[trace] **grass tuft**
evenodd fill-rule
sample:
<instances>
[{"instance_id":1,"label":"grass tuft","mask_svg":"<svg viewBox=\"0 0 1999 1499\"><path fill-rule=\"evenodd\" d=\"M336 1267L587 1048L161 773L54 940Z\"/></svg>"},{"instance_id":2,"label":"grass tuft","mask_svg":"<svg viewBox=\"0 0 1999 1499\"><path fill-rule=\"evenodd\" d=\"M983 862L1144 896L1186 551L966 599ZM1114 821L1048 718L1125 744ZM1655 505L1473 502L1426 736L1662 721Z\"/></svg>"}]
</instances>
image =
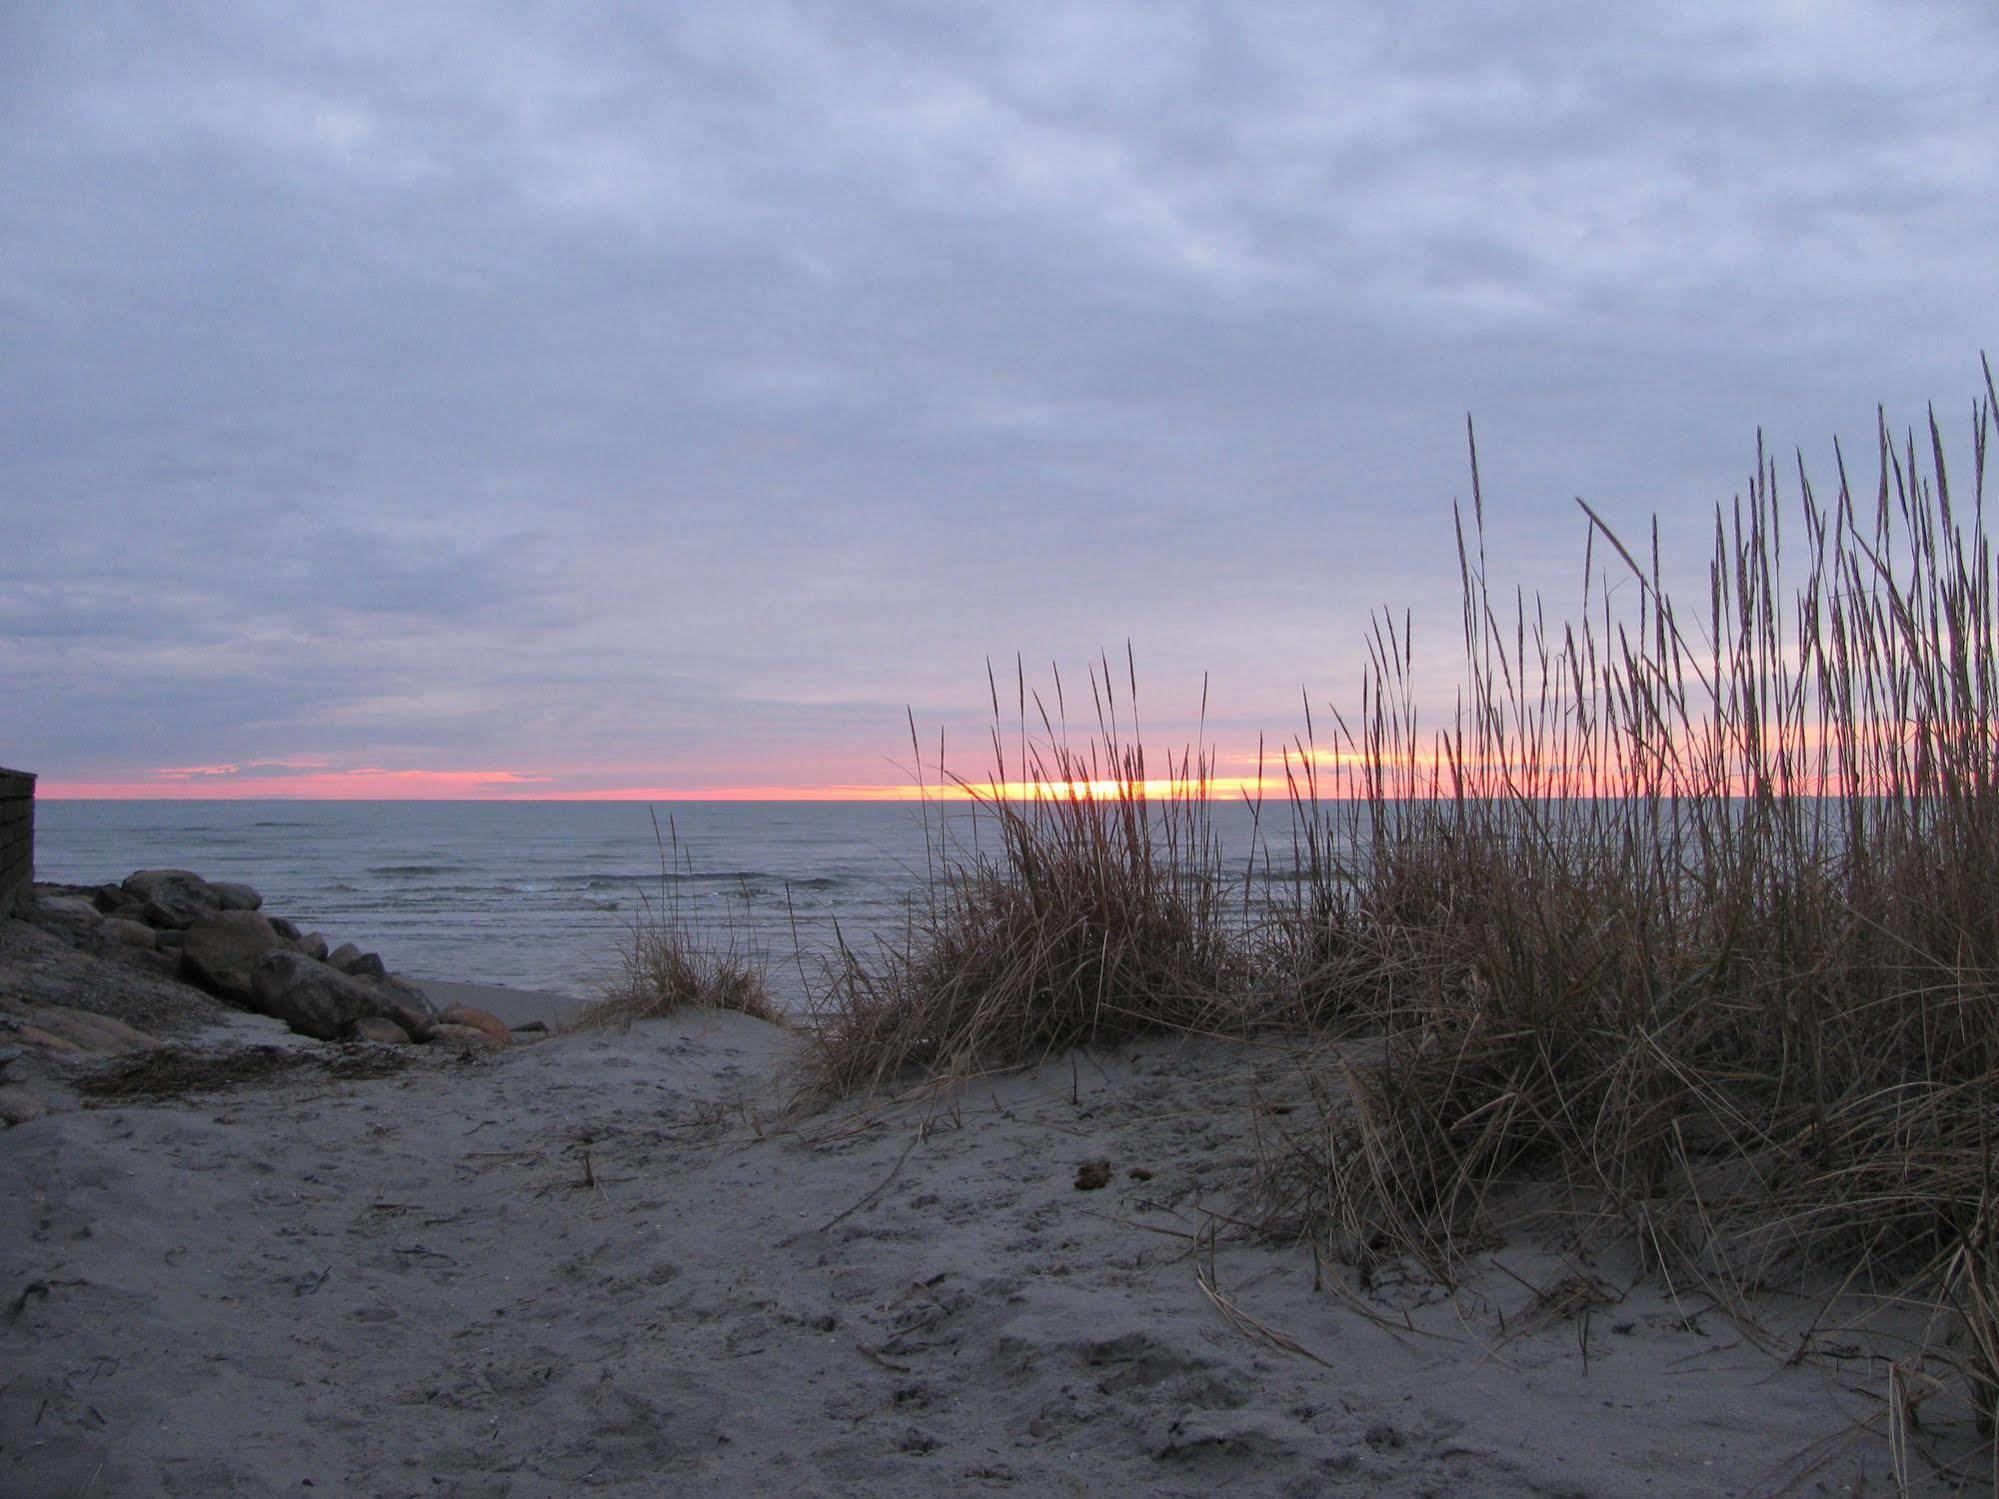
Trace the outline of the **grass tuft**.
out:
<instances>
[{"instance_id":1,"label":"grass tuft","mask_svg":"<svg viewBox=\"0 0 1999 1499\"><path fill-rule=\"evenodd\" d=\"M1240 938L1226 911L1228 883L1209 817L1212 766L1204 751L1190 749L1164 768L1167 788L1152 782L1137 725L1135 670L1127 656L1123 703L1106 660L1090 673L1096 732L1080 745L1070 742L1059 674L1053 714L1017 668L1018 749L1007 754L994 682L993 778L986 783L954 782L969 801L926 806L927 885L901 930L863 951L841 941L814 995L816 1045L810 1066L816 1087L836 1095L890 1086L907 1072L958 1074L1031 1062L1055 1051L1152 1030L1234 1028L1242 1011Z\"/></svg>"},{"instance_id":2,"label":"grass tuft","mask_svg":"<svg viewBox=\"0 0 1999 1499\"><path fill-rule=\"evenodd\" d=\"M686 1008L733 1010L773 1024L788 1025L789 1019L773 1000L767 979L767 962L747 939L747 921L705 918L696 913L686 888L695 872L671 825L663 836L654 818L661 865L656 897L641 890L639 910L619 951L620 968L604 985L599 998L576 1016L571 1028L622 1026L667 1016Z\"/></svg>"}]
</instances>

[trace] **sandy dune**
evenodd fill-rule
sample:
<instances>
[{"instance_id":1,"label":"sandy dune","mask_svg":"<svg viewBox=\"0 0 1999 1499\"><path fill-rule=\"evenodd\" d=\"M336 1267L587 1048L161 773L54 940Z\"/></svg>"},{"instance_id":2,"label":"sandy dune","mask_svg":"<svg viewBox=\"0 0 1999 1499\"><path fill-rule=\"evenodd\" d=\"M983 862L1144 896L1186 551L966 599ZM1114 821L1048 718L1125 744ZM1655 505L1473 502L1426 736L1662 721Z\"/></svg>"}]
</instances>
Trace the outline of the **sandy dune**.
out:
<instances>
[{"instance_id":1,"label":"sandy dune","mask_svg":"<svg viewBox=\"0 0 1999 1499\"><path fill-rule=\"evenodd\" d=\"M616 1033L566 1035L485 1059L399 1049L405 1066L384 1076L335 1076L324 1049L239 1018L227 1038L311 1053L304 1066L178 1097L108 1101L35 1120L1 1136L0 1492L11 1494L821 1494L1022 1493L1575 1495L1883 1492L1882 1367L1857 1357L1771 1358L1706 1301L1627 1287L1627 1271L1510 1245L1468 1293L1386 1275L1362 1311L1314 1288L1309 1252L1203 1238L1250 1154L1255 1111L1294 1088L1283 1058L1226 1044L1161 1042L978 1085L939 1105L779 1121L785 1034L732 1015L699 1014ZM1109 1185L1079 1191L1079 1166L1107 1160ZM1820 1352L1856 1354L1821 1327Z\"/></svg>"}]
</instances>

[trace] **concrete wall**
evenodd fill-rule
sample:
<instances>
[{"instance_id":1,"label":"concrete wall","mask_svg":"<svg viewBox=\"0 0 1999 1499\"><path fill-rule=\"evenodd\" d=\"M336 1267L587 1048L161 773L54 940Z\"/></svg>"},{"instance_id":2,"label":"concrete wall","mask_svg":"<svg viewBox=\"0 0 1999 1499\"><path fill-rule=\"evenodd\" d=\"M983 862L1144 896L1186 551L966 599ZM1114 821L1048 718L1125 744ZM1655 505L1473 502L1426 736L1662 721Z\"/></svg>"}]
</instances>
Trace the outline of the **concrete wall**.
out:
<instances>
[{"instance_id":1,"label":"concrete wall","mask_svg":"<svg viewBox=\"0 0 1999 1499\"><path fill-rule=\"evenodd\" d=\"M18 895L24 897L34 871L33 800L36 777L32 774L0 768L0 918L11 913Z\"/></svg>"}]
</instances>

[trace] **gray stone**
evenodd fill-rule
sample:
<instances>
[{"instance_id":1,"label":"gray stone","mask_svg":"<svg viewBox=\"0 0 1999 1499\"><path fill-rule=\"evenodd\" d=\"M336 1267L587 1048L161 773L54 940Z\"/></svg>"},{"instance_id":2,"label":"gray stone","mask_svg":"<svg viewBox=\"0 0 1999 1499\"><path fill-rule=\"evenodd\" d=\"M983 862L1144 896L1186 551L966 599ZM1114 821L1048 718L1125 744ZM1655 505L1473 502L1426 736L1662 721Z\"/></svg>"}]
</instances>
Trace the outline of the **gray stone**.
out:
<instances>
[{"instance_id":1,"label":"gray stone","mask_svg":"<svg viewBox=\"0 0 1999 1499\"><path fill-rule=\"evenodd\" d=\"M328 961L329 951L327 940L318 931L302 936L296 937L292 943L294 950L321 962Z\"/></svg>"},{"instance_id":2,"label":"gray stone","mask_svg":"<svg viewBox=\"0 0 1999 1499\"><path fill-rule=\"evenodd\" d=\"M252 973L251 1008L280 1019L298 1032L324 1040L338 1040L358 1019L383 1013L385 1002L371 987L324 964L280 946L264 954Z\"/></svg>"},{"instance_id":3,"label":"gray stone","mask_svg":"<svg viewBox=\"0 0 1999 1499\"><path fill-rule=\"evenodd\" d=\"M426 992L415 983L399 975L387 974L380 978L367 981L387 999L400 1006L432 1018L437 1016L437 1008Z\"/></svg>"},{"instance_id":4,"label":"gray stone","mask_svg":"<svg viewBox=\"0 0 1999 1499\"><path fill-rule=\"evenodd\" d=\"M362 950L349 941L334 948L324 961L343 972L347 971L348 965L362 956Z\"/></svg>"},{"instance_id":5,"label":"gray stone","mask_svg":"<svg viewBox=\"0 0 1999 1499\"><path fill-rule=\"evenodd\" d=\"M371 952L364 952L347 964L344 971L357 978L382 979L387 976L386 967L379 955Z\"/></svg>"},{"instance_id":6,"label":"gray stone","mask_svg":"<svg viewBox=\"0 0 1999 1499\"><path fill-rule=\"evenodd\" d=\"M142 949L151 949L157 946L157 936L154 929L142 922L119 916L106 916L97 929L108 941Z\"/></svg>"},{"instance_id":7,"label":"gray stone","mask_svg":"<svg viewBox=\"0 0 1999 1499\"><path fill-rule=\"evenodd\" d=\"M267 917L273 927L283 937L289 941L296 942L301 936L300 929L291 921L282 917Z\"/></svg>"},{"instance_id":8,"label":"gray stone","mask_svg":"<svg viewBox=\"0 0 1999 1499\"><path fill-rule=\"evenodd\" d=\"M79 895L40 895L35 902L35 913L42 918L62 921L95 923L101 919L100 911L91 900Z\"/></svg>"},{"instance_id":9,"label":"gray stone","mask_svg":"<svg viewBox=\"0 0 1999 1499\"><path fill-rule=\"evenodd\" d=\"M435 1028L435 1016L427 1010L418 1011L397 1004L392 1000L385 1003L383 1011L384 1017L395 1022L415 1041L421 1043L431 1039Z\"/></svg>"},{"instance_id":10,"label":"gray stone","mask_svg":"<svg viewBox=\"0 0 1999 1499\"><path fill-rule=\"evenodd\" d=\"M94 888L90 894L98 909L106 915L142 920L146 901L118 884L104 884Z\"/></svg>"},{"instance_id":11,"label":"gray stone","mask_svg":"<svg viewBox=\"0 0 1999 1499\"><path fill-rule=\"evenodd\" d=\"M140 870L126 878L122 887L145 901L145 919L156 927L182 929L221 910L220 900L205 880L189 870Z\"/></svg>"},{"instance_id":12,"label":"gray stone","mask_svg":"<svg viewBox=\"0 0 1999 1499\"><path fill-rule=\"evenodd\" d=\"M186 978L231 1003L247 1006L252 1003L252 975L263 955L285 945L270 923L252 910L224 910L211 918L188 928L181 952L182 973Z\"/></svg>"},{"instance_id":13,"label":"gray stone","mask_svg":"<svg viewBox=\"0 0 1999 1499\"><path fill-rule=\"evenodd\" d=\"M246 884L231 882L209 882L209 889L214 893L221 908L226 911L255 911L261 908L264 898L257 890Z\"/></svg>"}]
</instances>

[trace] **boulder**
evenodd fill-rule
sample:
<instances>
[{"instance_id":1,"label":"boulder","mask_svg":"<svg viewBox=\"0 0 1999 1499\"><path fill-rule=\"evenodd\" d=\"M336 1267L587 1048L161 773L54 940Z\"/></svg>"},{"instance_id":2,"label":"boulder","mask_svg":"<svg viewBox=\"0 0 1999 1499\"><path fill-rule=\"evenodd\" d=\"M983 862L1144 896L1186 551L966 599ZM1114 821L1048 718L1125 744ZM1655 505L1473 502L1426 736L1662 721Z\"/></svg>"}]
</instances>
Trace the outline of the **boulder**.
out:
<instances>
[{"instance_id":1,"label":"boulder","mask_svg":"<svg viewBox=\"0 0 1999 1499\"><path fill-rule=\"evenodd\" d=\"M81 895L40 895L35 904L36 914L43 918L63 921L95 923L101 919L101 914L93 901Z\"/></svg>"},{"instance_id":2,"label":"boulder","mask_svg":"<svg viewBox=\"0 0 1999 1499\"><path fill-rule=\"evenodd\" d=\"M409 1044L412 1038L404 1028L392 1020L377 1016L365 1016L354 1021L352 1029L353 1039L378 1044Z\"/></svg>"},{"instance_id":3,"label":"boulder","mask_svg":"<svg viewBox=\"0 0 1999 1499\"><path fill-rule=\"evenodd\" d=\"M293 938L292 946L294 950L321 962L327 961L329 953L328 943L323 935L316 932ZM274 921L274 927L279 925Z\"/></svg>"},{"instance_id":4,"label":"boulder","mask_svg":"<svg viewBox=\"0 0 1999 1499\"><path fill-rule=\"evenodd\" d=\"M217 881L208 883L210 888L223 911L255 911L261 908L264 899L257 890L247 884Z\"/></svg>"},{"instance_id":5,"label":"boulder","mask_svg":"<svg viewBox=\"0 0 1999 1499\"><path fill-rule=\"evenodd\" d=\"M144 900L145 920L158 927L182 929L221 910L220 899L206 881L189 870L139 870L125 879L122 888Z\"/></svg>"},{"instance_id":6,"label":"boulder","mask_svg":"<svg viewBox=\"0 0 1999 1499\"><path fill-rule=\"evenodd\" d=\"M110 942L141 949L153 949L157 944L155 929L142 922L119 916L106 916L99 925L98 930Z\"/></svg>"},{"instance_id":7,"label":"boulder","mask_svg":"<svg viewBox=\"0 0 1999 1499\"><path fill-rule=\"evenodd\" d=\"M371 952L365 952L349 961L343 970L354 977L368 979L384 979L387 975L386 967L379 955Z\"/></svg>"},{"instance_id":8,"label":"boulder","mask_svg":"<svg viewBox=\"0 0 1999 1499\"><path fill-rule=\"evenodd\" d=\"M280 946L265 953L252 972L251 1008L280 1019L296 1031L323 1040L335 1040L348 1031L357 1019L382 1014L385 1002L373 989L329 966Z\"/></svg>"},{"instance_id":9,"label":"boulder","mask_svg":"<svg viewBox=\"0 0 1999 1499\"><path fill-rule=\"evenodd\" d=\"M267 918L280 935L289 941L296 942L301 936L300 928L295 924L286 918L273 916Z\"/></svg>"},{"instance_id":10,"label":"boulder","mask_svg":"<svg viewBox=\"0 0 1999 1499\"><path fill-rule=\"evenodd\" d=\"M102 1055L119 1055L153 1049L163 1044L156 1038L110 1016L65 1006L50 1005L34 1007L24 1017L27 1022L15 1034L15 1040L57 1053L92 1053Z\"/></svg>"},{"instance_id":11,"label":"boulder","mask_svg":"<svg viewBox=\"0 0 1999 1499\"><path fill-rule=\"evenodd\" d=\"M115 944L108 949L106 954L111 960L142 972L177 981L181 979L181 968L177 949L147 948Z\"/></svg>"},{"instance_id":12,"label":"boulder","mask_svg":"<svg viewBox=\"0 0 1999 1499\"><path fill-rule=\"evenodd\" d=\"M92 888L91 897L99 910L107 916L118 916L136 920L142 919L145 906L145 900L117 884L104 884Z\"/></svg>"},{"instance_id":13,"label":"boulder","mask_svg":"<svg viewBox=\"0 0 1999 1499\"><path fill-rule=\"evenodd\" d=\"M347 971L349 965L362 956L362 950L352 943L346 942L333 949L324 961L343 972Z\"/></svg>"},{"instance_id":14,"label":"boulder","mask_svg":"<svg viewBox=\"0 0 1999 1499\"><path fill-rule=\"evenodd\" d=\"M438 1027L440 1031L447 1027L461 1027L475 1030L483 1034L498 1048L512 1044L512 1036L506 1025L491 1013L470 1006L458 1006L445 1011L439 1016Z\"/></svg>"},{"instance_id":15,"label":"boulder","mask_svg":"<svg viewBox=\"0 0 1999 1499\"><path fill-rule=\"evenodd\" d=\"M73 1041L35 1024L22 1025L14 1034L20 1042L34 1046L43 1051L58 1055L83 1053L86 1049Z\"/></svg>"},{"instance_id":16,"label":"boulder","mask_svg":"<svg viewBox=\"0 0 1999 1499\"><path fill-rule=\"evenodd\" d=\"M385 1004L382 1011L383 1017L393 1021L405 1031L413 1041L420 1043L431 1040L436 1024L436 1016L428 1010L419 1011L398 1005L391 1001Z\"/></svg>"},{"instance_id":17,"label":"boulder","mask_svg":"<svg viewBox=\"0 0 1999 1499\"><path fill-rule=\"evenodd\" d=\"M229 1002L248 1007L252 998L252 974L263 955L286 944L265 918L250 909L228 909L188 928L181 952L182 976Z\"/></svg>"},{"instance_id":18,"label":"boulder","mask_svg":"<svg viewBox=\"0 0 1999 1499\"><path fill-rule=\"evenodd\" d=\"M433 1028L432 1038L434 1042L449 1042L466 1049L487 1050L496 1050L506 1043L497 1041L487 1032L476 1027L441 1023Z\"/></svg>"},{"instance_id":19,"label":"boulder","mask_svg":"<svg viewBox=\"0 0 1999 1499\"><path fill-rule=\"evenodd\" d=\"M379 978L362 980L369 983L391 1003L422 1015L432 1020L437 1018L437 1008L425 991L415 983L399 975L386 974Z\"/></svg>"}]
</instances>

